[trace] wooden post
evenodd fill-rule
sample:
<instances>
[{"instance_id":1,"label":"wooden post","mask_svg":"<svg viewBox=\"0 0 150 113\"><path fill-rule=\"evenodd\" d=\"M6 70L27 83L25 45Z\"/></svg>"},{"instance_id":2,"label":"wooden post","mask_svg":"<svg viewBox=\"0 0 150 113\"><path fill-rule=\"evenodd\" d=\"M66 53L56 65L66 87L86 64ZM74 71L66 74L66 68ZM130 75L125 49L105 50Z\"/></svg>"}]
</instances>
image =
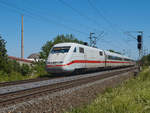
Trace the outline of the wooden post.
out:
<instances>
[{"instance_id":1,"label":"wooden post","mask_svg":"<svg viewBox=\"0 0 150 113\"><path fill-rule=\"evenodd\" d=\"M24 58L24 51L23 38L23 15L22 17L22 21L21 34L21 58Z\"/></svg>"}]
</instances>

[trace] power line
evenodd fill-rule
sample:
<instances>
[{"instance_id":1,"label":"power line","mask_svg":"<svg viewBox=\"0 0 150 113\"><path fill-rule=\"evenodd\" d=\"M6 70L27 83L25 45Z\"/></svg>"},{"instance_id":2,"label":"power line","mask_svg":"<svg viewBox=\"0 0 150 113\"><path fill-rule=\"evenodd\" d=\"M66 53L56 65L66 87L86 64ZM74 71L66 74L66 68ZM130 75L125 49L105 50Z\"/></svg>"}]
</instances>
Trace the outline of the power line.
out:
<instances>
[{"instance_id":1,"label":"power line","mask_svg":"<svg viewBox=\"0 0 150 113\"><path fill-rule=\"evenodd\" d=\"M111 27L114 32L116 28L116 26L114 26L112 22L102 14L100 10L96 7L94 5L91 0L88 0L89 5L93 8L100 17ZM122 33L124 33L122 29L118 28L117 29Z\"/></svg>"},{"instance_id":2,"label":"power line","mask_svg":"<svg viewBox=\"0 0 150 113\"><path fill-rule=\"evenodd\" d=\"M66 2L62 0L57 0L60 2L74 11L79 15L84 18L88 19L88 20L93 22L94 23L98 24L99 26L99 23L98 23L94 20L89 17L83 13L82 13L78 10L76 9Z\"/></svg>"},{"instance_id":3,"label":"power line","mask_svg":"<svg viewBox=\"0 0 150 113\"><path fill-rule=\"evenodd\" d=\"M17 9L28 14L26 15L29 16L29 15L33 17L39 18L41 20L53 23L54 24L59 25L67 29L77 32L81 34L83 34L87 36L89 34L84 32L83 32L73 28L69 26L67 26L64 24L56 22L54 20L47 18L45 18L45 17L38 14L36 14L23 8L20 8L12 4L4 2L5 1L0 1L0 3L6 6L10 7L14 9Z\"/></svg>"},{"instance_id":4,"label":"power line","mask_svg":"<svg viewBox=\"0 0 150 113\"><path fill-rule=\"evenodd\" d=\"M67 18L68 19L64 18L63 18L55 14L54 14L51 16L56 18L54 19L61 18L61 22L62 21L70 23L74 23L73 24L75 23L71 20ZM99 30L95 28L92 27L94 26L89 26L82 23L79 23L78 21L78 25L83 27L86 28L87 31L87 28L93 30L94 31L95 30ZM29 9L33 11L33 10L37 11L38 10L35 10L32 6L32 9L28 7L28 11ZM41 9L39 10L43 10L45 13L46 10ZM48 15L50 14L47 14L47 17L50 17ZM44 9L45 9L45 8L44 7ZM38 11L38 12L39 12L40 11Z\"/></svg>"},{"instance_id":5,"label":"power line","mask_svg":"<svg viewBox=\"0 0 150 113\"><path fill-rule=\"evenodd\" d=\"M82 17L92 22L97 25L100 25L101 26L97 21L91 18L85 14L80 12L80 11L73 7L69 4L66 2L62 0L58 0L59 2L73 10L75 12Z\"/></svg>"},{"instance_id":6,"label":"power line","mask_svg":"<svg viewBox=\"0 0 150 113\"><path fill-rule=\"evenodd\" d=\"M110 22L112 21L108 21L110 20L106 18L96 6L95 8L95 6L91 0L88 0L89 5L90 5L99 16L110 26L112 30L116 32L115 28L117 27L113 27L115 26ZM121 31L122 34L124 32L120 29L118 29ZM118 32L118 31L117 30L117 32ZM117 40L116 39L116 41L117 41Z\"/></svg>"}]
</instances>

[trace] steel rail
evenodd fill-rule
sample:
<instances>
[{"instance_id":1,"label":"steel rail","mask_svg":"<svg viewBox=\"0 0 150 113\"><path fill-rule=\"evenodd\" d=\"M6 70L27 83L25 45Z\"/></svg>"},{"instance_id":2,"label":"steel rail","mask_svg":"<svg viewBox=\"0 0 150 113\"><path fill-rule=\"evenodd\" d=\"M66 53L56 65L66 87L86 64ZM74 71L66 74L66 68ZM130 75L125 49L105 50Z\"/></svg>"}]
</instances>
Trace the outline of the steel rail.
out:
<instances>
[{"instance_id":1,"label":"steel rail","mask_svg":"<svg viewBox=\"0 0 150 113\"><path fill-rule=\"evenodd\" d=\"M14 85L22 84L35 82L49 80L63 77L65 76L49 76L51 77L46 77L40 78L30 79L17 81L6 82L2 82L0 83L0 87L2 87Z\"/></svg>"}]
</instances>

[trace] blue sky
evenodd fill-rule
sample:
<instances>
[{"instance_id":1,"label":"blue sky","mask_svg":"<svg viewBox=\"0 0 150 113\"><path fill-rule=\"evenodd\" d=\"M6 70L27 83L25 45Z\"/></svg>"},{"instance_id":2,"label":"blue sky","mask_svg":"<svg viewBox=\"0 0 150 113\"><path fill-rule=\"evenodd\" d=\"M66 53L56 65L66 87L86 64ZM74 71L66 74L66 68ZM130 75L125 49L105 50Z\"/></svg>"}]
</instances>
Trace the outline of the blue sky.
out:
<instances>
[{"instance_id":1,"label":"blue sky","mask_svg":"<svg viewBox=\"0 0 150 113\"><path fill-rule=\"evenodd\" d=\"M24 14L24 45L25 57L29 56L32 53L36 53L40 51L42 46L47 42L45 41L51 40L59 34L72 34L80 40L88 42L89 32L95 32L95 36L99 35L104 30L104 37L100 38L97 42L97 47L105 50L112 49L120 52L124 52L127 56L131 56L133 58L138 58L137 44L136 40L131 37L127 36L124 32L131 31L137 31L141 30L144 31L144 48L150 50L149 41L150 43L150 32L149 34L150 26L149 22L150 18L150 12L149 14L150 9L149 4L150 6L150 0L0 0L0 33L3 38L7 41L7 46L8 54L12 56L20 57L21 35L21 15ZM138 34L134 32L130 32L134 37ZM69 5L65 5L64 2L68 4ZM64 1L63 3L60 1ZM97 10L94 9L97 8Z\"/></svg>"}]
</instances>

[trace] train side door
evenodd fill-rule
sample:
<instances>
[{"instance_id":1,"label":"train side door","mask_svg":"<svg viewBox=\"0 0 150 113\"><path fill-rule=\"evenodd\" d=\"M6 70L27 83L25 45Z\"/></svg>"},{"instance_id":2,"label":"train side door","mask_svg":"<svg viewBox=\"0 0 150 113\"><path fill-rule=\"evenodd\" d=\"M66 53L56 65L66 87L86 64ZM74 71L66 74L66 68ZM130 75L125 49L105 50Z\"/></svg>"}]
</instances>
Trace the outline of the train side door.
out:
<instances>
[{"instance_id":1,"label":"train side door","mask_svg":"<svg viewBox=\"0 0 150 113\"><path fill-rule=\"evenodd\" d=\"M102 60L102 63L100 63L100 67L105 67L105 52L101 50L100 52L99 50L99 56L101 62Z\"/></svg>"},{"instance_id":2,"label":"train side door","mask_svg":"<svg viewBox=\"0 0 150 113\"><path fill-rule=\"evenodd\" d=\"M85 49L83 47L79 47L79 51L80 59L80 64L81 68L86 68L86 56Z\"/></svg>"},{"instance_id":3,"label":"train side door","mask_svg":"<svg viewBox=\"0 0 150 113\"><path fill-rule=\"evenodd\" d=\"M104 50L103 53L104 51L104 55L105 67L107 66L106 64L107 58L107 56Z\"/></svg>"},{"instance_id":4,"label":"train side door","mask_svg":"<svg viewBox=\"0 0 150 113\"><path fill-rule=\"evenodd\" d=\"M72 65L74 69L77 69L79 67L77 62L76 62L79 58L79 54L78 56L79 51L77 47L74 47L71 58L71 61L74 62Z\"/></svg>"},{"instance_id":5,"label":"train side door","mask_svg":"<svg viewBox=\"0 0 150 113\"><path fill-rule=\"evenodd\" d=\"M85 64L84 62L84 67L87 68L87 66L85 65L87 65L86 61L87 63L87 54L88 50L87 52L86 48L84 48L84 58Z\"/></svg>"}]
</instances>

